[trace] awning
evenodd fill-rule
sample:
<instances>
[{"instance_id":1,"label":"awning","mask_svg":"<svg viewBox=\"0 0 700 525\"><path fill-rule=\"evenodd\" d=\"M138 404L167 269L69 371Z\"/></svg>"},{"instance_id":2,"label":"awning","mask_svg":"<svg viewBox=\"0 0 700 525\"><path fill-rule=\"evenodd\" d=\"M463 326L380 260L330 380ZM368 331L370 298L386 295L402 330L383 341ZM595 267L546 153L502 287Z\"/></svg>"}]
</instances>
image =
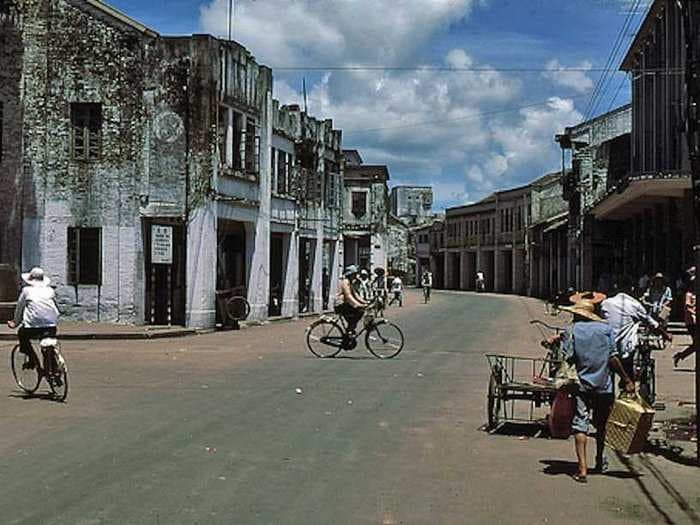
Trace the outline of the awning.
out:
<instances>
[{"instance_id":1,"label":"awning","mask_svg":"<svg viewBox=\"0 0 700 525\"><path fill-rule=\"evenodd\" d=\"M631 180L621 193L613 193L605 198L591 210L596 219L615 220L625 220L658 203L662 203L669 198L682 198L685 191L692 188L689 176L678 176L666 178L640 178Z\"/></svg>"},{"instance_id":2,"label":"awning","mask_svg":"<svg viewBox=\"0 0 700 525\"><path fill-rule=\"evenodd\" d=\"M562 227L567 225L568 221L568 217L559 220L555 222L543 230L543 233L548 233L556 230Z\"/></svg>"}]
</instances>

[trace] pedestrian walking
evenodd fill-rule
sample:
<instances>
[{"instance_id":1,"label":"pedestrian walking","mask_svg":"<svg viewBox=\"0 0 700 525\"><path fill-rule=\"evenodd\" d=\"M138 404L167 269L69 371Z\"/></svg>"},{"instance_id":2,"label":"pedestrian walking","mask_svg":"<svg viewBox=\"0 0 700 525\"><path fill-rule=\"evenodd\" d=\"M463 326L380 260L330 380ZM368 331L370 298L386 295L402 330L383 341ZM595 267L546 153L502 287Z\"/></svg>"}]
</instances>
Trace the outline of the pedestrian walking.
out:
<instances>
[{"instance_id":1,"label":"pedestrian walking","mask_svg":"<svg viewBox=\"0 0 700 525\"><path fill-rule=\"evenodd\" d=\"M581 386L574 393L575 410L572 423L578 467L577 473L573 475L574 480L581 483L586 483L588 470L587 445L589 428L592 420L596 429L596 444L595 471L600 472L607 470L607 461L604 454L606 424L614 402L613 386L611 370L616 371L623 379L626 392L634 392L636 386L627 374L619 358L619 354L609 325L595 313L595 306L591 301L583 300L571 306L561 308L574 315L573 324L562 336L562 349L566 360L574 363Z\"/></svg>"},{"instance_id":2,"label":"pedestrian walking","mask_svg":"<svg viewBox=\"0 0 700 525\"><path fill-rule=\"evenodd\" d=\"M476 291L479 292L484 292L485 290L485 274L480 269L476 274Z\"/></svg>"},{"instance_id":3,"label":"pedestrian walking","mask_svg":"<svg viewBox=\"0 0 700 525\"><path fill-rule=\"evenodd\" d=\"M398 302L400 308L403 304L403 283L400 277L397 274L392 281L391 287L391 291L393 295L392 299L389 303L389 306L393 305L396 302Z\"/></svg>"},{"instance_id":4,"label":"pedestrian walking","mask_svg":"<svg viewBox=\"0 0 700 525\"><path fill-rule=\"evenodd\" d=\"M696 325L697 321L696 308L696 295L694 290L696 274L696 267L693 267L688 270L688 285L685 296L684 313L684 320L688 331L691 337L691 344L684 350L673 355L674 367L678 365L678 363L697 351L698 342L695 337L696 333ZM696 361L696 367L698 366Z\"/></svg>"},{"instance_id":5,"label":"pedestrian walking","mask_svg":"<svg viewBox=\"0 0 700 525\"><path fill-rule=\"evenodd\" d=\"M386 275L384 268L378 267L374 269L375 276L372 284L373 292L377 300L377 315L382 317L387 304L388 297L388 293Z\"/></svg>"}]
</instances>

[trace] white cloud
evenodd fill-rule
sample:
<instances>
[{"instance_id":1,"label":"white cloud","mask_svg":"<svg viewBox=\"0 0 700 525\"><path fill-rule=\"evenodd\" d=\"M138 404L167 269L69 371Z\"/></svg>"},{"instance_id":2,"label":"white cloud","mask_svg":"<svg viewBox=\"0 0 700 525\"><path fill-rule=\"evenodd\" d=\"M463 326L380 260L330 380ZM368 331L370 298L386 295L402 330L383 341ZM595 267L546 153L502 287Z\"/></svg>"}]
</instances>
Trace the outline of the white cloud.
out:
<instances>
[{"instance_id":1,"label":"white cloud","mask_svg":"<svg viewBox=\"0 0 700 525\"><path fill-rule=\"evenodd\" d=\"M272 66L330 63L363 63L395 65L424 43L437 30L466 17L479 0L261 0L236 0L233 38L253 50L258 59ZM200 10L200 25L202 30L217 35L227 35L228 0L209 0Z\"/></svg>"},{"instance_id":2,"label":"white cloud","mask_svg":"<svg viewBox=\"0 0 700 525\"><path fill-rule=\"evenodd\" d=\"M583 61L578 65L573 67L574 70L561 65L557 59L552 59L546 65L547 72L542 73L543 77L548 79L556 85L568 88L580 93L586 93L593 89L594 85L593 80L585 73L593 67L591 61Z\"/></svg>"}]
</instances>

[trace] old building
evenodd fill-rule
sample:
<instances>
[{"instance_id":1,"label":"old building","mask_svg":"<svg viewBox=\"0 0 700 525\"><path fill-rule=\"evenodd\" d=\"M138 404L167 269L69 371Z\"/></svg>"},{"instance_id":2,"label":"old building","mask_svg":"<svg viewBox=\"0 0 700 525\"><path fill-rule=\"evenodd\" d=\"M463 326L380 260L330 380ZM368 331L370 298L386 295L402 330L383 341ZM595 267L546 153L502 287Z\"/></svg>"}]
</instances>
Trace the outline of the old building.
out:
<instances>
[{"instance_id":1,"label":"old building","mask_svg":"<svg viewBox=\"0 0 700 525\"><path fill-rule=\"evenodd\" d=\"M631 130L629 168L608 183L608 192L591 208L591 214L604 229L603 241L607 251L604 265L598 266L599 273L619 274L624 273L636 278L645 272L664 272L672 285L692 259L693 231L693 208L689 159L684 123L686 102L685 79L685 38L681 12L675 0L656 0L652 4L640 29L623 60L621 69L630 75L632 83ZM600 246L593 246L592 253L600 254ZM596 272L591 283L596 284Z\"/></svg>"},{"instance_id":2,"label":"old building","mask_svg":"<svg viewBox=\"0 0 700 525\"><path fill-rule=\"evenodd\" d=\"M248 297L252 319L323 307L323 286L337 270L341 179L340 136L329 121L320 122L294 109L278 110L272 100L272 71L259 64L243 46L206 35L164 37L98 0L26 1L0 4L0 111L2 115L0 177L4 187L18 189L1 195L0 261L19 269L42 264L54 282L62 311L70 318L119 322L213 326L217 318L217 291L235 291ZM287 180L314 189L292 195L280 178L280 168Z\"/></svg>"},{"instance_id":3,"label":"old building","mask_svg":"<svg viewBox=\"0 0 700 525\"><path fill-rule=\"evenodd\" d=\"M433 201L433 189L429 186L395 186L391 188L390 199L391 213L400 219L409 226L415 226L423 224L432 220L434 216L432 209Z\"/></svg>"},{"instance_id":4,"label":"old building","mask_svg":"<svg viewBox=\"0 0 700 525\"><path fill-rule=\"evenodd\" d=\"M272 186L272 219L270 270L270 292L269 315L283 315L319 311L328 307L339 277L343 195L341 133L333 128L332 120L320 121L308 115L297 106L281 106L275 100L274 107L273 144L271 160Z\"/></svg>"},{"instance_id":5,"label":"old building","mask_svg":"<svg viewBox=\"0 0 700 525\"><path fill-rule=\"evenodd\" d=\"M555 172L543 176L530 183L530 222L528 226L529 236L527 250L528 295L549 298L559 291L565 289L566 284L563 278L566 274L568 245L567 240L568 204L562 197L562 179L561 172Z\"/></svg>"},{"instance_id":6,"label":"old building","mask_svg":"<svg viewBox=\"0 0 700 525\"><path fill-rule=\"evenodd\" d=\"M343 224L344 246L344 266L353 264L368 269L376 267L387 268L388 263L389 233L388 227L389 215L388 183L390 174L386 165L365 165L356 149L343 152L345 157L344 180L344 216Z\"/></svg>"},{"instance_id":7,"label":"old building","mask_svg":"<svg viewBox=\"0 0 700 525\"><path fill-rule=\"evenodd\" d=\"M387 267L390 274L395 275L400 275L406 284L414 283L415 278L415 254L413 250L412 236L412 232L408 225L401 219L390 213L388 218Z\"/></svg>"},{"instance_id":8,"label":"old building","mask_svg":"<svg viewBox=\"0 0 700 525\"><path fill-rule=\"evenodd\" d=\"M414 250L416 262L416 273L415 273L418 285L420 281L420 277L427 271L432 271L430 262L431 254L431 233L433 224L429 223L415 228L413 230Z\"/></svg>"},{"instance_id":9,"label":"old building","mask_svg":"<svg viewBox=\"0 0 700 525\"><path fill-rule=\"evenodd\" d=\"M529 206L529 186L516 188L497 192L474 204L446 209L444 261L444 286L449 289L475 290L475 275L479 270L485 273L487 290L508 293L525 293L527 288L526 271L526 242Z\"/></svg>"},{"instance_id":10,"label":"old building","mask_svg":"<svg viewBox=\"0 0 700 525\"><path fill-rule=\"evenodd\" d=\"M605 238L610 226L597 224L590 212L593 207L628 172L630 164L630 137L632 112L630 106L626 105L575 126L566 129L564 133L555 137L565 153L570 152L571 169L566 169L563 181L563 196L569 202L567 262L564 273L558 273L555 279L560 290L571 286L577 289L591 289L595 286L599 278L610 266L614 257L614 244Z\"/></svg>"},{"instance_id":11,"label":"old building","mask_svg":"<svg viewBox=\"0 0 700 525\"><path fill-rule=\"evenodd\" d=\"M445 267L445 254L444 250L445 244L445 216L441 214L433 223L430 227L428 241L430 253L430 268L433 275L433 284L434 288L441 289L445 287L445 277L444 273Z\"/></svg>"}]
</instances>

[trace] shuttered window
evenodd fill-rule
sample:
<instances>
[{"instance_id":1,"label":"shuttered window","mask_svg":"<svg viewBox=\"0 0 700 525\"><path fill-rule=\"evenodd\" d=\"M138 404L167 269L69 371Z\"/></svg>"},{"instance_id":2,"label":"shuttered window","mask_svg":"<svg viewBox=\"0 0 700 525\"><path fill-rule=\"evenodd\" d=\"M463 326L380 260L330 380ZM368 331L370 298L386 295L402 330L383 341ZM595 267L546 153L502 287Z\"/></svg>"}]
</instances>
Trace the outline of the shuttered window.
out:
<instances>
[{"instance_id":1,"label":"shuttered window","mask_svg":"<svg viewBox=\"0 0 700 525\"><path fill-rule=\"evenodd\" d=\"M99 159L101 153L102 105L98 103L72 103L71 108L72 144L72 158L76 160L90 161Z\"/></svg>"},{"instance_id":2,"label":"shuttered window","mask_svg":"<svg viewBox=\"0 0 700 525\"><path fill-rule=\"evenodd\" d=\"M68 232L68 284L75 285L101 285L101 228L77 228L69 227Z\"/></svg>"}]
</instances>

